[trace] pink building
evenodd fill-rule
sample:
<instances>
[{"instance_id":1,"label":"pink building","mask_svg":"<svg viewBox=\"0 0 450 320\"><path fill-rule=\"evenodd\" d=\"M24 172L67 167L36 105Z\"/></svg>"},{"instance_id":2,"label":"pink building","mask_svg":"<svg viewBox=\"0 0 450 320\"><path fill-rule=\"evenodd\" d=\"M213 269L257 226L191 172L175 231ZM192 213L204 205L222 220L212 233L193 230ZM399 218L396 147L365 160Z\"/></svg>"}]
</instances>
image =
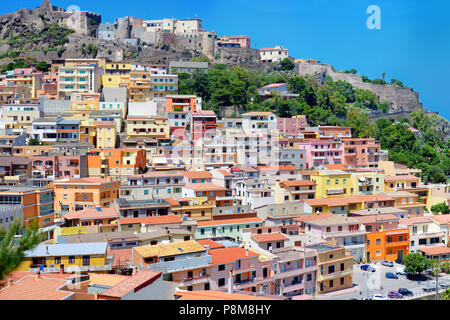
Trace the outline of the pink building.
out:
<instances>
[{"instance_id":1,"label":"pink building","mask_svg":"<svg viewBox=\"0 0 450 320\"><path fill-rule=\"evenodd\" d=\"M343 162L344 145L342 142L336 141L332 139L311 139L299 143L299 149L302 149L306 150L306 168L317 167L326 164L342 164Z\"/></svg>"},{"instance_id":2,"label":"pink building","mask_svg":"<svg viewBox=\"0 0 450 320\"><path fill-rule=\"evenodd\" d=\"M400 218L399 218L392 214L372 214L374 215L360 216L354 216L360 223L364 225L367 232L374 232L399 229L398 225L399 225Z\"/></svg>"},{"instance_id":3,"label":"pink building","mask_svg":"<svg viewBox=\"0 0 450 320\"><path fill-rule=\"evenodd\" d=\"M220 37L218 40L218 46L221 47L234 47L247 48L251 48L251 39L249 36L241 35L239 36L232 36L226 37L228 36Z\"/></svg>"},{"instance_id":4,"label":"pink building","mask_svg":"<svg viewBox=\"0 0 450 320\"><path fill-rule=\"evenodd\" d=\"M210 110L202 110L198 111L191 111L191 136L192 140L205 139L213 139L216 134L216 125L217 117L214 111Z\"/></svg>"},{"instance_id":5,"label":"pink building","mask_svg":"<svg viewBox=\"0 0 450 320\"><path fill-rule=\"evenodd\" d=\"M272 259L267 259L261 262L259 259L260 254L251 250L238 247L230 247L226 248L222 246L212 245L209 243L210 248L208 253L212 258L212 267L210 277L211 290L224 289L231 287L234 290L242 290L256 292L263 292L268 294L272 294L273 271L271 265Z\"/></svg>"},{"instance_id":6,"label":"pink building","mask_svg":"<svg viewBox=\"0 0 450 320\"><path fill-rule=\"evenodd\" d=\"M281 133L286 134L298 135L299 134L308 126L307 122L306 117L300 117L296 118L277 118L277 128Z\"/></svg>"},{"instance_id":7,"label":"pink building","mask_svg":"<svg viewBox=\"0 0 450 320\"><path fill-rule=\"evenodd\" d=\"M50 179L50 180L66 178L82 178L88 176L87 169L87 157L82 155L76 156L32 156L32 178L39 179Z\"/></svg>"},{"instance_id":8,"label":"pink building","mask_svg":"<svg viewBox=\"0 0 450 320\"><path fill-rule=\"evenodd\" d=\"M378 168L378 162L380 159L380 153L381 147L379 143L372 138L343 138L342 141L344 144L344 164L352 168L355 167L365 167Z\"/></svg>"},{"instance_id":9,"label":"pink building","mask_svg":"<svg viewBox=\"0 0 450 320\"><path fill-rule=\"evenodd\" d=\"M259 177L260 181L266 180L269 185L275 184L277 182L283 181L287 181L300 180L302 176L298 173L298 169L292 165L281 165L279 166L257 166L259 173Z\"/></svg>"},{"instance_id":10,"label":"pink building","mask_svg":"<svg viewBox=\"0 0 450 320\"><path fill-rule=\"evenodd\" d=\"M196 184L204 184L204 183L208 184L212 184L212 174L208 171L185 171L187 172L183 172L184 178L182 182L184 185L188 186Z\"/></svg>"}]
</instances>

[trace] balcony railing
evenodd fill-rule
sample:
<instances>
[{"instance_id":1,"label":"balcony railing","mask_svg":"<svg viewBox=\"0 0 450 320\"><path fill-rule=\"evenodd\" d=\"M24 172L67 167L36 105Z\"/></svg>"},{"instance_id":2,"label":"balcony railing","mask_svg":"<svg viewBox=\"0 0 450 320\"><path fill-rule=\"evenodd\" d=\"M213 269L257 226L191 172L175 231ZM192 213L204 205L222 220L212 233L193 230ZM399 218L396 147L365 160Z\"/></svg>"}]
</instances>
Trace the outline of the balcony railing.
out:
<instances>
[{"instance_id":1,"label":"balcony railing","mask_svg":"<svg viewBox=\"0 0 450 320\"><path fill-rule=\"evenodd\" d=\"M348 275L353 274L353 270L351 269L347 270L330 273L330 274L323 275L319 275L319 281L328 280L340 277L343 277Z\"/></svg>"}]
</instances>

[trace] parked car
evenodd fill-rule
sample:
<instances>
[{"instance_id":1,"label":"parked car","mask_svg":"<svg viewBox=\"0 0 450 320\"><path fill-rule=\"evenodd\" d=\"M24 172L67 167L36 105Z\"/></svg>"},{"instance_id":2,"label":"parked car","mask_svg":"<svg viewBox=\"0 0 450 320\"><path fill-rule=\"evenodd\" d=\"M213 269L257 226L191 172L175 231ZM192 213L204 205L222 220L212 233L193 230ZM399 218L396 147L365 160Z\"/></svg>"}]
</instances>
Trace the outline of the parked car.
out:
<instances>
[{"instance_id":1,"label":"parked car","mask_svg":"<svg viewBox=\"0 0 450 320\"><path fill-rule=\"evenodd\" d=\"M382 265L389 267L393 267L394 265L395 264L391 261L384 260L382 263Z\"/></svg>"},{"instance_id":2,"label":"parked car","mask_svg":"<svg viewBox=\"0 0 450 320\"><path fill-rule=\"evenodd\" d=\"M376 270L376 268L371 266L370 265L367 269L367 271L371 272L375 272Z\"/></svg>"},{"instance_id":3,"label":"parked car","mask_svg":"<svg viewBox=\"0 0 450 320\"><path fill-rule=\"evenodd\" d=\"M398 276L395 274L391 272L386 272L385 276L387 277L385 278L394 279L398 279Z\"/></svg>"},{"instance_id":4,"label":"parked car","mask_svg":"<svg viewBox=\"0 0 450 320\"><path fill-rule=\"evenodd\" d=\"M449 284L444 282L440 282L439 280L438 285L438 287L444 289L450 286L449 285ZM431 280L430 285L436 287L436 281L432 281Z\"/></svg>"},{"instance_id":5,"label":"parked car","mask_svg":"<svg viewBox=\"0 0 450 320\"><path fill-rule=\"evenodd\" d=\"M398 292L404 296L412 296L414 295L413 292L405 288L402 288L398 289Z\"/></svg>"},{"instance_id":6,"label":"parked car","mask_svg":"<svg viewBox=\"0 0 450 320\"><path fill-rule=\"evenodd\" d=\"M372 296L372 300L386 300L388 299L384 296L380 294L375 294Z\"/></svg>"},{"instance_id":7,"label":"parked car","mask_svg":"<svg viewBox=\"0 0 450 320\"><path fill-rule=\"evenodd\" d=\"M367 271L367 268L371 266L367 264L363 264L365 265L361 265L360 268L362 270Z\"/></svg>"},{"instance_id":8,"label":"parked car","mask_svg":"<svg viewBox=\"0 0 450 320\"><path fill-rule=\"evenodd\" d=\"M436 291L436 290L435 286L426 286L422 288L424 292L432 292Z\"/></svg>"},{"instance_id":9,"label":"parked car","mask_svg":"<svg viewBox=\"0 0 450 320\"><path fill-rule=\"evenodd\" d=\"M391 291L388 293L388 297L391 298L397 298L395 299L401 298L399 299L403 298L403 295L400 293L396 291Z\"/></svg>"},{"instance_id":10,"label":"parked car","mask_svg":"<svg viewBox=\"0 0 450 320\"><path fill-rule=\"evenodd\" d=\"M373 300L373 299L368 297L364 297L360 300Z\"/></svg>"},{"instance_id":11,"label":"parked car","mask_svg":"<svg viewBox=\"0 0 450 320\"><path fill-rule=\"evenodd\" d=\"M406 271L406 268L404 267L398 267L397 266L396 271L395 273L399 275L405 275L407 276L411 274L410 272Z\"/></svg>"},{"instance_id":12,"label":"parked car","mask_svg":"<svg viewBox=\"0 0 450 320\"><path fill-rule=\"evenodd\" d=\"M348 299L351 300L357 300L359 299L353 298Z\"/></svg>"}]
</instances>

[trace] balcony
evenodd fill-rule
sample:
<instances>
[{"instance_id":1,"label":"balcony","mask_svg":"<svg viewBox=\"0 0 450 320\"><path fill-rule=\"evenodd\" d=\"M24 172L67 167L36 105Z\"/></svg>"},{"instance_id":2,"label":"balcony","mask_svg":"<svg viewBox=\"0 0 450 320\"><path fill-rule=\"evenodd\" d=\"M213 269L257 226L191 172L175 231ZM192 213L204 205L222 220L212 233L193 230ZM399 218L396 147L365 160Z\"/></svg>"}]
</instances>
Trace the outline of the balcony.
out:
<instances>
[{"instance_id":1,"label":"balcony","mask_svg":"<svg viewBox=\"0 0 450 320\"><path fill-rule=\"evenodd\" d=\"M182 282L179 283L179 286L184 286L182 287L195 285L199 284L208 283L210 282L210 278L209 275L205 275L207 276L198 277L184 278Z\"/></svg>"},{"instance_id":2,"label":"balcony","mask_svg":"<svg viewBox=\"0 0 450 320\"><path fill-rule=\"evenodd\" d=\"M353 274L353 270L351 269L348 270L340 271L329 274L323 275L319 275L318 280L319 281L329 280L342 277Z\"/></svg>"},{"instance_id":3,"label":"balcony","mask_svg":"<svg viewBox=\"0 0 450 320\"><path fill-rule=\"evenodd\" d=\"M280 279L297 276L302 274L312 272L317 271L318 268L317 265L313 266L304 268L299 268L291 270L285 271L281 271L274 276L275 279Z\"/></svg>"},{"instance_id":4,"label":"balcony","mask_svg":"<svg viewBox=\"0 0 450 320\"><path fill-rule=\"evenodd\" d=\"M388 248L393 247L405 246L409 246L409 241L395 241L393 242L386 242L386 245L384 245Z\"/></svg>"},{"instance_id":5,"label":"balcony","mask_svg":"<svg viewBox=\"0 0 450 320\"><path fill-rule=\"evenodd\" d=\"M304 289L305 288L305 284L301 282L300 283L286 284L284 285L283 289L283 293L287 293L292 292L298 290Z\"/></svg>"}]
</instances>

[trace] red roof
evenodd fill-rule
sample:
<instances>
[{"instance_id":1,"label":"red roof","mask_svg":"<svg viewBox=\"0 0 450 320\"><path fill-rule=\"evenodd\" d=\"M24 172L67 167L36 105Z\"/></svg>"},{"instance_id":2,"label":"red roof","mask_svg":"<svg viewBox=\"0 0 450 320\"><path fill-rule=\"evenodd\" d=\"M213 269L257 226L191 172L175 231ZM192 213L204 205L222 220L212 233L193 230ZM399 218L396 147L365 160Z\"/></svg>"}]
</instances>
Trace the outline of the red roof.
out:
<instances>
[{"instance_id":1,"label":"red roof","mask_svg":"<svg viewBox=\"0 0 450 320\"><path fill-rule=\"evenodd\" d=\"M175 215L169 215L167 216L159 216L149 217L133 218L129 218L119 219L119 223L122 224L134 224L141 223L146 225L159 224L181 223L183 221L182 220L179 216Z\"/></svg>"},{"instance_id":2,"label":"red roof","mask_svg":"<svg viewBox=\"0 0 450 320\"><path fill-rule=\"evenodd\" d=\"M253 239L258 242L264 242L279 241L288 240L288 237L280 233L268 233L264 234L254 234L250 237Z\"/></svg>"},{"instance_id":3,"label":"red roof","mask_svg":"<svg viewBox=\"0 0 450 320\"><path fill-rule=\"evenodd\" d=\"M187 186L184 188L190 189L196 191L224 191L228 190L224 187L216 185L203 183L199 183L201 184L196 184Z\"/></svg>"},{"instance_id":4,"label":"red roof","mask_svg":"<svg viewBox=\"0 0 450 320\"><path fill-rule=\"evenodd\" d=\"M85 220L101 219L114 218L119 218L120 216L119 214L115 208L101 208L101 212L96 209L89 208L83 210L70 213L67 214L62 217L67 220L72 220L76 219Z\"/></svg>"},{"instance_id":5,"label":"red roof","mask_svg":"<svg viewBox=\"0 0 450 320\"><path fill-rule=\"evenodd\" d=\"M260 255L248 249L248 256L247 254L247 250L243 248L237 247L229 247L227 248L220 248L212 250L208 252L212 257L212 264L216 265L220 264L231 263L238 259L250 257L256 257Z\"/></svg>"},{"instance_id":6,"label":"red roof","mask_svg":"<svg viewBox=\"0 0 450 320\"><path fill-rule=\"evenodd\" d=\"M103 296L120 298L121 297L133 290L135 292L136 292L147 286L151 284L162 276L162 272L158 271L148 270L143 270L124 280L119 283L98 295Z\"/></svg>"},{"instance_id":7,"label":"red roof","mask_svg":"<svg viewBox=\"0 0 450 320\"><path fill-rule=\"evenodd\" d=\"M222 175L227 176L231 176L232 178L233 174L232 174L226 170L218 170L218 173L219 171Z\"/></svg>"},{"instance_id":8,"label":"red roof","mask_svg":"<svg viewBox=\"0 0 450 320\"><path fill-rule=\"evenodd\" d=\"M428 247L420 248L419 250L427 254L431 255L435 255L450 254L450 248L443 246L437 246L433 247Z\"/></svg>"},{"instance_id":9,"label":"red roof","mask_svg":"<svg viewBox=\"0 0 450 320\"><path fill-rule=\"evenodd\" d=\"M107 252L107 256L113 256L113 264L112 262L113 267L120 267L132 262L131 260L132 258L132 248L124 248L122 249L112 249L114 250L108 249Z\"/></svg>"},{"instance_id":10,"label":"red roof","mask_svg":"<svg viewBox=\"0 0 450 320\"><path fill-rule=\"evenodd\" d=\"M296 171L298 170L295 166L291 165L282 165L278 166L257 166L257 169L260 171L264 170L279 171L289 171L293 170Z\"/></svg>"},{"instance_id":11,"label":"red roof","mask_svg":"<svg viewBox=\"0 0 450 320\"><path fill-rule=\"evenodd\" d=\"M14 281L12 286L7 287L0 291L0 300L61 300L69 298L73 293L69 291L64 291L58 288L60 288L66 285L66 279L56 279L53 277L45 275L41 276L39 280L36 280L36 275L28 275L15 282Z\"/></svg>"},{"instance_id":12,"label":"red roof","mask_svg":"<svg viewBox=\"0 0 450 320\"><path fill-rule=\"evenodd\" d=\"M210 250L213 249L224 248L224 246L212 240L208 239L201 239L196 241L201 245L204 246L208 245Z\"/></svg>"},{"instance_id":13,"label":"red roof","mask_svg":"<svg viewBox=\"0 0 450 320\"><path fill-rule=\"evenodd\" d=\"M206 171L188 171L183 173L183 175L189 179L208 179L212 178L212 174L210 172Z\"/></svg>"}]
</instances>

